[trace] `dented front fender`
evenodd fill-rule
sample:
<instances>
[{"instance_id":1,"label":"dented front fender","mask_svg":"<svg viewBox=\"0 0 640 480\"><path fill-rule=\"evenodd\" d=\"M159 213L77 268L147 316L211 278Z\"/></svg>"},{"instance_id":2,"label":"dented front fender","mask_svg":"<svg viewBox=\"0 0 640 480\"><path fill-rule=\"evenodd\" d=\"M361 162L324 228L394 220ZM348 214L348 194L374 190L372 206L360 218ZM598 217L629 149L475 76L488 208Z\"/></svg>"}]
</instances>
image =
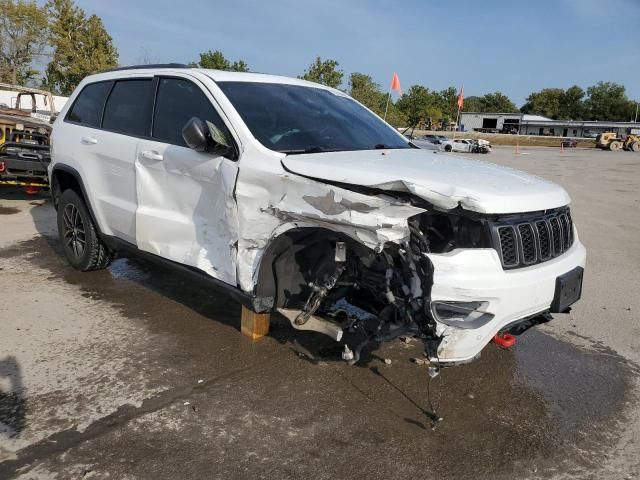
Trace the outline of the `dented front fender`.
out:
<instances>
[{"instance_id":1,"label":"dented front fender","mask_svg":"<svg viewBox=\"0 0 640 480\"><path fill-rule=\"evenodd\" d=\"M408 218L426 210L399 201L391 196L369 196L278 169L267 175L261 170L241 168L236 187L236 197L240 225L238 243L238 278L240 287L245 291L253 291L262 256L270 243L280 235L293 228L318 227L342 233L370 248L379 251L386 242L401 243L409 238Z\"/></svg>"}]
</instances>

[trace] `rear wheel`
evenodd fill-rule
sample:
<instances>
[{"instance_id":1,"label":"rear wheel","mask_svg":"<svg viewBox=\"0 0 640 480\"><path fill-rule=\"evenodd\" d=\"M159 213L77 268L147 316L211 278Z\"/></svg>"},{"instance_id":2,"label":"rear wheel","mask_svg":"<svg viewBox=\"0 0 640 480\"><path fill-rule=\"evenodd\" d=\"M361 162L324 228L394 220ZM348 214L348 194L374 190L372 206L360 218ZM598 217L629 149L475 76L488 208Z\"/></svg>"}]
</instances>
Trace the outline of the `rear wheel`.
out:
<instances>
[{"instance_id":1,"label":"rear wheel","mask_svg":"<svg viewBox=\"0 0 640 480\"><path fill-rule=\"evenodd\" d=\"M112 253L99 238L95 227L83 199L73 190L67 189L59 196L57 214L57 221L59 236L66 258L75 269L83 271L88 271L106 268L112 259Z\"/></svg>"},{"instance_id":2,"label":"rear wheel","mask_svg":"<svg viewBox=\"0 0 640 480\"><path fill-rule=\"evenodd\" d=\"M444 149L447 152L451 152L452 150L452 146L450 145L446 145Z\"/></svg>"},{"instance_id":3,"label":"rear wheel","mask_svg":"<svg viewBox=\"0 0 640 480\"><path fill-rule=\"evenodd\" d=\"M609 150L614 151L619 151L622 146L621 142L617 141L612 141L609 145Z\"/></svg>"},{"instance_id":4,"label":"rear wheel","mask_svg":"<svg viewBox=\"0 0 640 480\"><path fill-rule=\"evenodd\" d=\"M636 141L631 144L630 149L635 152L640 152L640 142Z\"/></svg>"}]
</instances>

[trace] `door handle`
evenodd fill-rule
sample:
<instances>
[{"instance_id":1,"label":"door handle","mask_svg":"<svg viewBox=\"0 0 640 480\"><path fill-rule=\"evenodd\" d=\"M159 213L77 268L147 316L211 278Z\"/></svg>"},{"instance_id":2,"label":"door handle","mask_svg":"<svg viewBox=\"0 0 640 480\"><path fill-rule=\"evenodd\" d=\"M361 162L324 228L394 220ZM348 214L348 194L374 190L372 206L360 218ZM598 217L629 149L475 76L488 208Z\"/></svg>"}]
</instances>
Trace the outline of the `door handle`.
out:
<instances>
[{"instance_id":1,"label":"door handle","mask_svg":"<svg viewBox=\"0 0 640 480\"><path fill-rule=\"evenodd\" d=\"M140 154L141 157L148 160L158 161L162 161L163 159L163 155L155 151L142 151Z\"/></svg>"},{"instance_id":2,"label":"door handle","mask_svg":"<svg viewBox=\"0 0 640 480\"><path fill-rule=\"evenodd\" d=\"M98 142L97 138L88 136L84 136L82 137L81 138L81 143L87 145L93 145L98 143Z\"/></svg>"}]
</instances>

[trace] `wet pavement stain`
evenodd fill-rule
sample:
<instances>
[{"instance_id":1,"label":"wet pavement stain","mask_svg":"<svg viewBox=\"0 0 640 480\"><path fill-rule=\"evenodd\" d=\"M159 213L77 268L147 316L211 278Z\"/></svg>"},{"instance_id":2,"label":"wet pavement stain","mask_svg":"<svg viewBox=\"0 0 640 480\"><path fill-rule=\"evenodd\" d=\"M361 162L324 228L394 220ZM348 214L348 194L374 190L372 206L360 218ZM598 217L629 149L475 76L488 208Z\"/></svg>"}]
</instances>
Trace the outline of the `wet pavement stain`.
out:
<instances>
[{"instance_id":1,"label":"wet pavement stain","mask_svg":"<svg viewBox=\"0 0 640 480\"><path fill-rule=\"evenodd\" d=\"M20 212L19 208L0 205L0 215L7 215L16 214Z\"/></svg>"},{"instance_id":2,"label":"wet pavement stain","mask_svg":"<svg viewBox=\"0 0 640 480\"><path fill-rule=\"evenodd\" d=\"M178 382L162 403L150 399L139 412L125 409L121 420L101 423L86 430L97 434L84 437L67 432L69 456L78 462L89 462L106 471L119 462L127 465L127 472L144 477L199 477L214 469L221 478L244 478L251 474L279 478L314 474L314 478L423 477L428 472L441 478L512 478L516 476L545 476L567 472L577 474L599 466L624 419L625 404L636 400L631 384L640 371L636 366L595 341L592 349L579 348L534 329L520 336L516 347L508 351L489 344L478 362L445 369L440 376L428 383L426 367L409 362L422 353L420 342L390 342L369 353L360 366L350 367L340 361L336 343L320 335L296 331L277 318L269 338L254 344L239 336L239 306L223 294L195 285L144 261L125 258L116 260L106 272L78 273L66 265L55 239L37 238L0 251L0 258L30 254L29 261L51 272L51 280L76 284L88 298L114 305L131 321L144 323L151 332L166 339L153 354L161 367L164 361L187 374L227 371L240 373L210 381L193 390ZM23 451L22 466L52 454L45 450ZM432 430L430 397L443 421ZM181 408L185 398L197 409ZM177 465L163 461L167 458L181 458ZM165 427L177 421L177 429ZM263 460L255 461L248 452Z\"/></svg>"}]
</instances>

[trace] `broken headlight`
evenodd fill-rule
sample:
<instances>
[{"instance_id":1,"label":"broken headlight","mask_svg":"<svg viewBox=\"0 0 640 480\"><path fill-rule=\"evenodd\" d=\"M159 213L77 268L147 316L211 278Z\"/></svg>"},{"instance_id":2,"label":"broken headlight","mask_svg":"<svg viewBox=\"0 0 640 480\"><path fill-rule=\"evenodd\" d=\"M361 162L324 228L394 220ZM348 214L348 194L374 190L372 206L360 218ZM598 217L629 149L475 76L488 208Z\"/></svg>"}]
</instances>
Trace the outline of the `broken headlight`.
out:
<instances>
[{"instance_id":1,"label":"broken headlight","mask_svg":"<svg viewBox=\"0 0 640 480\"><path fill-rule=\"evenodd\" d=\"M445 253L453 250L457 248L492 248L490 231L485 221L456 214L442 213L439 212L435 213L430 212L413 217L419 223L419 227L429 240L430 251L436 253Z\"/></svg>"},{"instance_id":2,"label":"broken headlight","mask_svg":"<svg viewBox=\"0 0 640 480\"><path fill-rule=\"evenodd\" d=\"M435 301L431 303L432 313L435 319L446 325L464 329L475 329L483 326L493 319L494 315L486 311L489 305L487 301L474 301L470 302L452 301Z\"/></svg>"}]
</instances>

